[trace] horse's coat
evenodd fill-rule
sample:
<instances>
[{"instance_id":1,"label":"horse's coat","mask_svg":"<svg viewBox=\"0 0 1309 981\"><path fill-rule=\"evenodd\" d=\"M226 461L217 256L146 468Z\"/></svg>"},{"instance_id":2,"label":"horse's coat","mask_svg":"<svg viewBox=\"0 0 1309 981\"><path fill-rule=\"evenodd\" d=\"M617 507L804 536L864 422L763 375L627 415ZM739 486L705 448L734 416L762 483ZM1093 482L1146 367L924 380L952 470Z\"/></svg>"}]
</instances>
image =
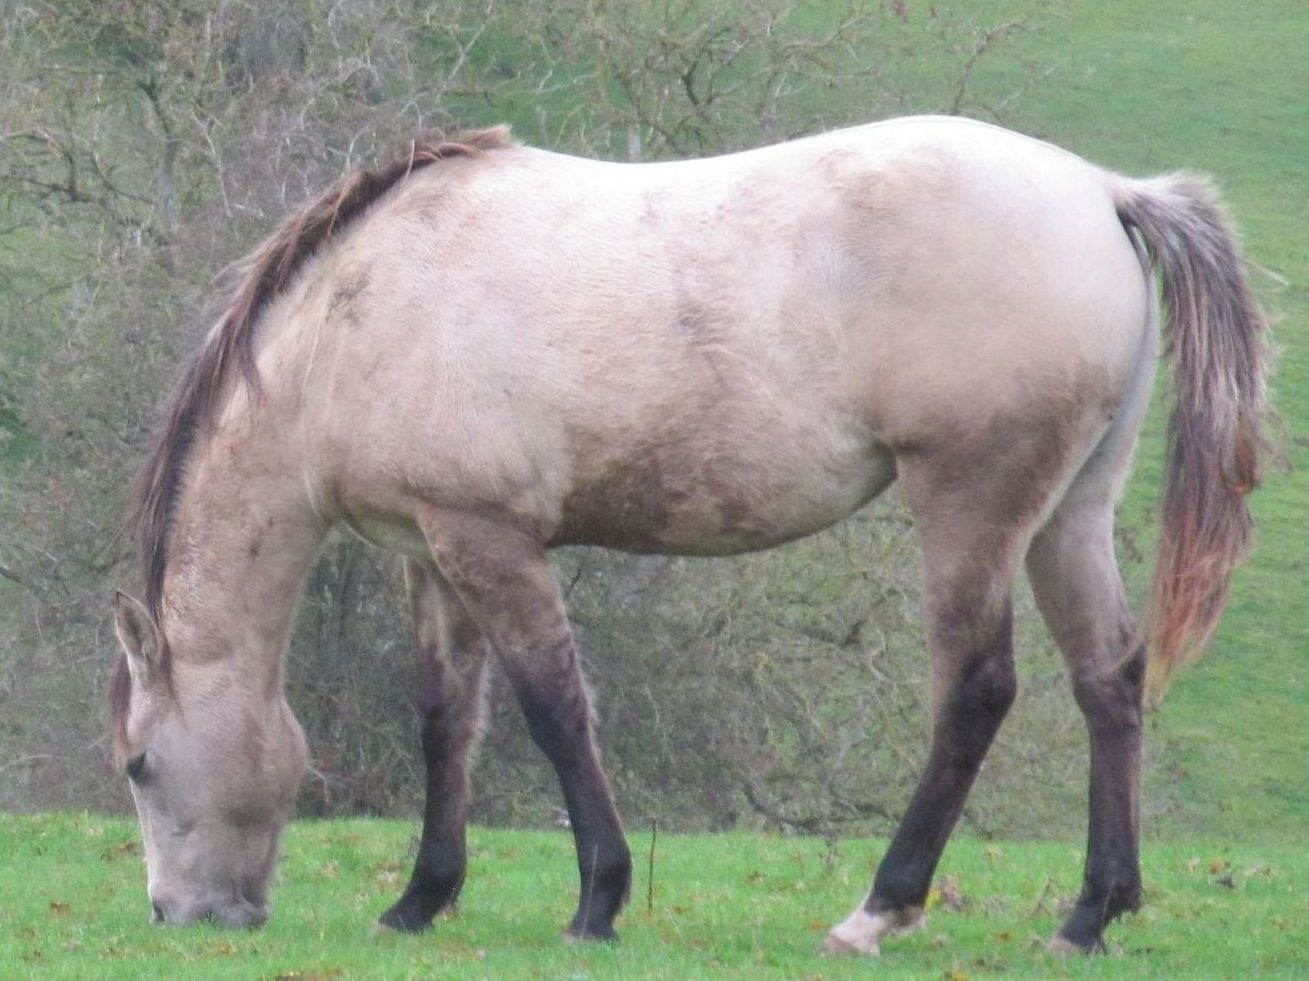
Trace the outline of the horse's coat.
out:
<instances>
[{"instance_id":1,"label":"horse's coat","mask_svg":"<svg viewBox=\"0 0 1309 981\"><path fill-rule=\"evenodd\" d=\"M722 554L770 546L827 527L900 479L923 544L923 611L934 676L935 731L928 766L865 905L832 933L831 949L876 952L882 934L917 922L936 863L987 748L1013 697L1011 588L1025 559L1040 607L1068 661L1092 745L1091 827L1085 889L1059 943L1093 949L1111 917L1138 904L1137 798L1143 658L1113 558L1112 514L1147 403L1159 341L1150 265L1163 280L1178 389L1149 666L1156 683L1209 639L1249 533L1243 494L1256 485L1263 384L1262 319L1248 292L1232 236L1208 186L1193 177L1132 181L1037 141L968 120L920 118L881 123L710 160L634 166L583 160L513 145L502 129L412 148L407 159L378 174L356 174L299 210L250 260L238 293L185 377L144 475L138 511L147 576L147 605L120 597L118 624L126 655L113 687L117 753L131 764L155 910L165 920L262 921L274 847L304 763L303 737L282 696L281 655L300 582L327 528L338 521L405 556L417 631L428 795L422 842L411 885L382 921L415 930L456 897L463 879L468 757L477 734L487 655L500 658L539 744L560 776L577 844L583 894L570 933L607 937L630 884L630 858L592 738L589 697L546 549L571 542L680 554Z\"/></svg>"}]
</instances>

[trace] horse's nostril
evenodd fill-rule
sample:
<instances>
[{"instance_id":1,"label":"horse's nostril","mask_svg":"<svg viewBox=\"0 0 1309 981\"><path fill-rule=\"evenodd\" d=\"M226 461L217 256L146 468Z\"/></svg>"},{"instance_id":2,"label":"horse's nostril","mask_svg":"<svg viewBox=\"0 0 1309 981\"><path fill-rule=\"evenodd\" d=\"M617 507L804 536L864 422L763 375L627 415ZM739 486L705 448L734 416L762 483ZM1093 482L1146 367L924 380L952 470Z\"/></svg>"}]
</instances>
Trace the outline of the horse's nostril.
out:
<instances>
[{"instance_id":1,"label":"horse's nostril","mask_svg":"<svg viewBox=\"0 0 1309 981\"><path fill-rule=\"evenodd\" d=\"M163 911L158 903L152 902L152 923L162 923L166 920Z\"/></svg>"}]
</instances>

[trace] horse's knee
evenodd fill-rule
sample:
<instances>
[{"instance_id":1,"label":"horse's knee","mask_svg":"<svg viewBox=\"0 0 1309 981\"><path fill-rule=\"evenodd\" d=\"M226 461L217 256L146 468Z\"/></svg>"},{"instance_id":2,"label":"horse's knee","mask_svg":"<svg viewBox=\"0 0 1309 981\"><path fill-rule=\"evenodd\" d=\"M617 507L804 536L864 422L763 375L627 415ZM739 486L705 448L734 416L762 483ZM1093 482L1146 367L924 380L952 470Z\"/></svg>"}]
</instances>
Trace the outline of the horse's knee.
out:
<instances>
[{"instance_id":1,"label":"horse's knee","mask_svg":"<svg viewBox=\"0 0 1309 981\"><path fill-rule=\"evenodd\" d=\"M991 615L975 612L968 618L956 615L937 628L937 662L945 667L938 676L938 723L948 728L941 734L967 758L977 749L982 752L1015 700L1017 688L1012 642L1012 607L1008 599Z\"/></svg>"},{"instance_id":2,"label":"horse's knee","mask_svg":"<svg viewBox=\"0 0 1309 981\"><path fill-rule=\"evenodd\" d=\"M552 748L565 750L581 742L589 742L594 723L590 692L577 660L575 641L568 635L559 641L533 653L532 657L505 659L506 670L532 737L552 757Z\"/></svg>"},{"instance_id":3,"label":"horse's knee","mask_svg":"<svg viewBox=\"0 0 1309 981\"><path fill-rule=\"evenodd\" d=\"M451 665L433 653L424 655L420 667L416 705L421 721L420 738L426 760L441 761L465 753L477 740L481 725L483 694L481 665L471 678L461 677Z\"/></svg>"},{"instance_id":4,"label":"horse's knee","mask_svg":"<svg viewBox=\"0 0 1309 981\"><path fill-rule=\"evenodd\" d=\"M1007 713L1017 696L1017 678L1012 656L1007 650L974 659L967 667L956 689L955 697L961 707L970 714L990 720L1001 720Z\"/></svg>"}]
</instances>

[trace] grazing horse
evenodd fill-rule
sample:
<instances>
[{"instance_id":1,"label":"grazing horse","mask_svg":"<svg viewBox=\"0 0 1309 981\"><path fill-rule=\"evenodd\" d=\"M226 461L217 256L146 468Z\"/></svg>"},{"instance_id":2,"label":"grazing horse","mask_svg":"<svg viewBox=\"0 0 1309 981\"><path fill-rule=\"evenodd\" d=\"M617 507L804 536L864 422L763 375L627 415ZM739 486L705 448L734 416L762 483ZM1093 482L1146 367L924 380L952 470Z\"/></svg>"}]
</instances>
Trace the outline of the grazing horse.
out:
<instances>
[{"instance_id":1,"label":"grazing horse","mask_svg":"<svg viewBox=\"0 0 1309 981\"><path fill-rule=\"evenodd\" d=\"M591 703L548 549L578 542L644 553L715 555L765 548L831 526L898 479L922 541L922 614L932 663L934 726L928 763L866 900L829 934L828 950L878 953L880 938L919 923L934 870L990 743L1015 695L1011 593L1024 561L1040 608L1065 658L1090 737L1090 832L1082 895L1052 945L1095 950L1110 919L1139 905L1138 796L1143 698L1210 639L1251 530L1244 496L1258 483L1265 323L1249 291L1233 234L1209 184L1191 175L1128 179L1023 135L959 118L912 118L848 129L713 159L634 165L578 159L514 144L503 127L415 145L386 169L355 172L293 214L246 262L235 293L173 394L136 498L146 594L143 603L119 593L115 626L125 652L110 690L116 751L138 805L156 919L262 923L278 839L306 764L306 741L284 697L282 660L298 591L328 528L343 522L365 539L403 554L416 626L427 806L413 879L382 923L418 931L455 900L465 876L469 757L482 718L487 660L501 663L537 744L558 773L575 840L582 890L569 935L607 939L631 885L631 858L594 741ZM1137 633L1113 556L1113 512L1148 402L1163 333L1175 376L1159 561L1145 634Z\"/></svg>"}]
</instances>

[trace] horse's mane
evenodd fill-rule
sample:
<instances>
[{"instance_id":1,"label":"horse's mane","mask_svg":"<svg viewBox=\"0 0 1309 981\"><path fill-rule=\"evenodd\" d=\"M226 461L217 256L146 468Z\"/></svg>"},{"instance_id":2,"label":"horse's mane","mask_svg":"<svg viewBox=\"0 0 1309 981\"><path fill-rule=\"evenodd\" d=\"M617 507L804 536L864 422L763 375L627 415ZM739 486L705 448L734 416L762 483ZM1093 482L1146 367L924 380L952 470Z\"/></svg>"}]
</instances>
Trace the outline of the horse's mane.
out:
<instances>
[{"instance_id":1,"label":"horse's mane","mask_svg":"<svg viewBox=\"0 0 1309 981\"><path fill-rule=\"evenodd\" d=\"M144 567L146 607L157 620L159 615L171 518L185 475L186 460L196 440L214 420L220 398L237 372L257 392L259 383L254 358L254 337L262 309L281 291L309 257L411 172L450 157L469 156L511 145L507 126L414 141L396 160L376 169L356 169L296 210L258 248L235 266L238 274L231 296L203 346L192 358L166 407L164 418L138 482L132 503L131 522L138 540Z\"/></svg>"},{"instance_id":2,"label":"horse's mane","mask_svg":"<svg viewBox=\"0 0 1309 981\"><path fill-rule=\"evenodd\" d=\"M446 135L438 133L412 143L394 161L374 169L360 168L346 175L296 210L252 253L233 267L237 273L232 293L208 338L190 361L164 410L163 419L133 494L129 521L137 539L143 563L146 607L158 622L172 518L182 487L190 451L214 420L222 397L238 374L257 394L259 382L254 356L254 339L261 312L315 252L411 172L451 157L470 156L512 145L507 126ZM119 728L124 724L130 690L125 660L121 659L111 689L111 711ZM167 672L169 655L166 645L160 661Z\"/></svg>"}]
</instances>

